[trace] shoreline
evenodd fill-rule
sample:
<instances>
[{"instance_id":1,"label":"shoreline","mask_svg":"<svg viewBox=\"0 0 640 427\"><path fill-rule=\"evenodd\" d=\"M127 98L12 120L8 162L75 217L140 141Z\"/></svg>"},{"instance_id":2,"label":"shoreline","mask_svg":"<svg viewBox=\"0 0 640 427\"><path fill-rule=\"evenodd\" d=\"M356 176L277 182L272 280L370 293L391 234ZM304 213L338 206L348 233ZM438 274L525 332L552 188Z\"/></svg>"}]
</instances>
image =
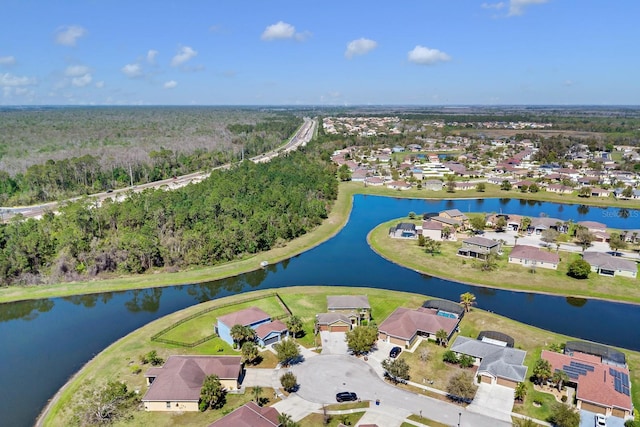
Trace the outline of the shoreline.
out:
<instances>
[{"instance_id":1,"label":"shoreline","mask_svg":"<svg viewBox=\"0 0 640 427\"><path fill-rule=\"evenodd\" d=\"M246 273L259 270L261 259L273 264L292 258L318 246L332 238L340 232L348 222L353 208L353 200L355 195L386 197L401 199L436 200L467 200L496 199L531 200L536 202L572 205L580 205L575 200L557 201L551 197L547 199L537 199L525 198L529 194L507 195L503 197L489 195L482 197L483 193L477 193L479 197L456 197L451 193L442 192L442 197L421 197L413 191L403 192L381 188L364 187L359 183L346 182L340 183L338 196L326 220L317 228L279 248L275 248L263 253L253 254L243 259L209 267L188 269L174 273L156 271L149 274L111 278L96 279L79 282L64 282L53 285L13 286L0 289L0 304L38 299L52 298L163 287L197 284L233 277ZM555 295L559 294L534 291L525 291L461 282L468 285L499 289ZM601 206L597 204L586 204L591 207L621 209L617 206ZM615 302L637 303L597 297L586 297ZM640 205L627 208L640 210ZM429 274L419 270L415 270L422 274ZM415 190L423 192L427 190ZM439 278L450 280L444 277Z\"/></svg>"}]
</instances>

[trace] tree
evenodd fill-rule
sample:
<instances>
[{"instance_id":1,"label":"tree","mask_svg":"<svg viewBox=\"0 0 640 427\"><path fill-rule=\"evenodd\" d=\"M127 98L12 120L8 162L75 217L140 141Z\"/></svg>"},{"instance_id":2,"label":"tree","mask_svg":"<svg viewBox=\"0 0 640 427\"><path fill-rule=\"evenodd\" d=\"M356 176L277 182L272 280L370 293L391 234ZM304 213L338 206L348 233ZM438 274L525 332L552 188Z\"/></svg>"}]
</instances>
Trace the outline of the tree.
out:
<instances>
[{"instance_id":1,"label":"tree","mask_svg":"<svg viewBox=\"0 0 640 427\"><path fill-rule=\"evenodd\" d=\"M455 175L449 174L451 175L447 175L446 180L446 184L447 192L450 193L454 193L455 191L456 186L455 183Z\"/></svg>"},{"instance_id":2,"label":"tree","mask_svg":"<svg viewBox=\"0 0 640 427\"><path fill-rule=\"evenodd\" d=\"M559 232L551 228L550 228L543 230L541 234L541 240L549 245L553 244L557 241L559 236Z\"/></svg>"},{"instance_id":3,"label":"tree","mask_svg":"<svg viewBox=\"0 0 640 427\"><path fill-rule=\"evenodd\" d=\"M252 395L255 400L256 404L258 404L260 407L260 398L263 392L263 388L260 386L254 386L252 389Z\"/></svg>"},{"instance_id":4,"label":"tree","mask_svg":"<svg viewBox=\"0 0 640 427\"><path fill-rule=\"evenodd\" d=\"M612 251L616 251L619 249L624 249L627 247L627 243L623 237L618 233L614 233L616 232L610 234L610 236L609 245L612 250Z\"/></svg>"},{"instance_id":5,"label":"tree","mask_svg":"<svg viewBox=\"0 0 640 427\"><path fill-rule=\"evenodd\" d=\"M416 213L412 211L410 213L409 211L408 218L412 220L416 218Z\"/></svg>"},{"instance_id":6,"label":"tree","mask_svg":"<svg viewBox=\"0 0 640 427\"><path fill-rule=\"evenodd\" d=\"M98 387L86 389L82 394L74 410L75 416L82 425L90 425L110 423L122 417L127 410L137 405L139 401L138 395L133 391L128 391L126 384L116 381L110 381Z\"/></svg>"},{"instance_id":7,"label":"tree","mask_svg":"<svg viewBox=\"0 0 640 427\"><path fill-rule=\"evenodd\" d=\"M278 422L281 427L300 427L300 425L292 420L291 415L284 413L280 413L278 417Z\"/></svg>"},{"instance_id":8,"label":"tree","mask_svg":"<svg viewBox=\"0 0 640 427\"><path fill-rule=\"evenodd\" d=\"M151 350L151 351L144 355L140 356L140 359L141 363L145 364L149 363L153 366L159 366L163 364L164 364L164 359L158 356L157 351L155 350Z\"/></svg>"},{"instance_id":9,"label":"tree","mask_svg":"<svg viewBox=\"0 0 640 427\"><path fill-rule=\"evenodd\" d=\"M425 238L423 234L419 234L418 237L418 241L417 243L419 247L424 247L426 243L425 240Z\"/></svg>"},{"instance_id":10,"label":"tree","mask_svg":"<svg viewBox=\"0 0 640 427\"><path fill-rule=\"evenodd\" d=\"M552 374L551 381L555 383L557 388L559 392L562 390L563 384L569 381L569 377L566 372L562 371L563 370L560 370L556 371Z\"/></svg>"},{"instance_id":11,"label":"tree","mask_svg":"<svg viewBox=\"0 0 640 427\"><path fill-rule=\"evenodd\" d=\"M626 186L628 187L625 187L621 194L624 198L631 198L633 195L633 188L630 186Z\"/></svg>"},{"instance_id":12,"label":"tree","mask_svg":"<svg viewBox=\"0 0 640 427\"><path fill-rule=\"evenodd\" d=\"M529 418L518 418L514 420L513 427L539 427L539 424Z\"/></svg>"},{"instance_id":13,"label":"tree","mask_svg":"<svg viewBox=\"0 0 640 427\"><path fill-rule=\"evenodd\" d=\"M297 381L297 377L291 372L287 372L280 377L280 382L286 392L291 392L296 390L298 386Z\"/></svg>"},{"instance_id":14,"label":"tree","mask_svg":"<svg viewBox=\"0 0 640 427\"><path fill-rule=\"evenodd\" d=\"M481 192L485 192L486 188L486 184L483 182L481 182L476 185L476 191Z\"/></svg>"},{"instance_id":15,"label":"tree","mask_svg":"<svg viewBox=\"0 0 640 427\"><path fill-rule=\"evenodd\" d=\"M402 358L397 358L395 359L385 359L382 363L382 367L385 371L388 376L396 383L401 380L405 380L405 381L409 379L409 372L410 368L406 361Z\"/></svg>"},{"instance_id":16,"label":"tree","mask_svg":"<svg viewBox=\"0 0 640 427\"><path fill-rule=\"evenodd\" d=\"M242 358L243 362L248 363L252 363L257 359L259 354L259 350L257 346L254 342L245 342L242 346L241 350Z\"/></svg>"},{"instance_id":17,"label":"tree","mask_svg":"<svg viewBox=\"0 0 640 427\"><path fill-rule=\"evenodd\" d=\"M594 239L595 241L595 237L587 228L581 227L576 230L576 240L578 245L582 247L583 253L590 246Z\"/></svg>"},{"instance_id":18,"label":"tree","mask_svg":"<svg viewBox=\"0 0 640 427\"><path fill-rule=\"evenodd\" d=\"M512 184L507 180L503 180L500 187L501 190L508 191L512 189Z\"/></svg>"},{"instance_id":19,"label":"tree","mask_svg":"<svg viewBox=\"0 0 640 427\"><path fill-rule=\"evenodd\" d=\"M469 355L464 354L460 357L458 362L459 362L461 368L467 368L472 367L475 361L475 358Z\"/></svg>"},{"instance_id":20,"label":"tree","mask_svg":"<svg viewBox=\"0 0 640 427\"><path fill-rule=\"evenodd\" d=\"M442 230L442 239L447 240L451 237L453 230L448 226L444 226Z\"/></svg>"},{"instance_id":21,"label":"tree","mask_svg":"<svg viewBox=\"0 0 640 427\"><path fill-rule=\"evenodd\" d=\"M541 384L545 382L550 379L552 374L551 371L551 366L550 362L544 359L539 359L534 366L533 372L532 373L536 383Z\"/></svg>"},{"instance_id":22,"label":"tree","mask_svg":"<svg viewBox=\"0 0 640 427\"><path fill-rule=\"evenodd\" d=\"M255 331L252 327L236 324L230 329L230 334L236 346L242 346L244 342L251 341L255 341L256 336Z\"/></svg>"},{"instance_id":23,"label":"tree","mask_svg":"<svg viewBox=\"0 0 640 427\"><path fill-rule=\"evenodd\" d=\"M460 372L452 377L447 385L446 390L449 395L455 396L467 399L471 399L474 397L477 387L473 383L473 376L468 372Z\"/></svg>"},{"instance_id":24,"label":"tree","mask_svg":"<svg viewBox=\"0 0 640 427\"><path fill-rule=\"evenodd\" d=\"M368 353L375 344L378 336L378 330L376 326L372 325L368 325L366 326L357 326L346 334L346 339L348 347L354 354L358 355Z\"/></svg>"},{"instance_id":25,"label":"tree","mask_svg":"<svg viewBox=\"0 0 640 427\"><path fill-rule=\"evenodd\" d=\"M352 173L349 167L345 164L342 164L338 169L338 176L341 182L342 181L350 181L352 177Z\"/></svg>"},{"instance_id":26,"label":"tree","mask_svg":"<svg viewBox=\"0 0 640 427\"><path fill-rule=\"evenodd\" d=\"M273 347L276 352L276 356L280 364L284 366L288 366L290 364L296 359L300 357L299 347L297 343L290 339L285 339L280 342L273 345Z\"/></svg>"},{"instance_id":27,"label":"tree","mask_svg":"<svg viewBox=\"0 0 640 427\"><path fill-rule=\"evenodd\" d=\"M479 231L484 230L484 229L486 225L486 220L483 214L478 216L475 216L470 219L470 225L473 231Z\"/></svg>"},{"instance_id":28,"label":"tree","mask_svg":"<svg viewBox=\"0 0 640 427\"><path fill-rule=\"evenodd\" d=\"M199 410L203 412L209 409L218 409L224 405L226 393L217 375L210 375L205 378L201 389L200 396Z\"/></svg>"},{"instance_id":29,"label":"tree","mask_svg":"<svg viewBox=\"0 0 640 427\"><path fill-rule=\"evenodd\" d=\"M429 237L427 237L424 242L425 250L425 251L433 256L436 254L434 253L439 253L441 249L441 242L435 240Z\"/></svg>"},{"instance_id":30,"label":"tree","mask_svg":"<svg viewBox=\"0 0 640 427\"><path fill-rule=\"evenodd\" d=\"M458 363L458 357L455 352L452 351L452 350L448 350L443 353L443 361L449 363Z\"/></svg>"},{"instance_id":31,"label":"tree","mask_svg":"<svg viewBox=\"0 0 640 427\"><path fill-rule=\"evenodd\" d=\"M578 427L580 423L580 415L577 411L565 404L559 403L555 403L551 409L551 414L548 419L554 426L559 427Z\"/></svg>"},{"instance_id":32,"label":"tree","mask_svg":"<svg viewBox=\"0 0 640 427\"><path fill-rule=\"evenodd\" d=\"M569 264L567 274L571 277L578 279L587 279L591 270L591 267L589 263L583 259L576 259Z\"/></svg>"},{"instance_id":33,"label":"tree","mask_svg":"<svg viewBox=\"0 0 640 427\"><path fill-rule=\"evenodd\" d=\"M288 330L294 338L298 337L299 335L303 330L303 325L302 321L299 316L295 315L291 315L287 320L286 323Z\"/></svg>"},{"instance_id":34,"label":"tree","mask_svg":"<svg viewBox=\"0 0 640 427\"><path fill-rule=\"evenodd\" d=\"M529 187L529 192L534 193L535 193L539 192L540 188L536 183L532 183Z\"/></svg>"},{"instance_id":35,"label":"tree","mask_svg":"<svg viewBox=\"0 0 640 427\"><path fill-rule=\"evenodd\" d=\"M447 346L448 342L448 334L445 329L440 328L436 333L436 339L439 344L445 347Z\"/></svg>"},{"instance_id":36,"label":"tree","mask_svg":"<svg viewBox=\"0 0 640 427\"><path fill-rule=\"evenodd\" d=\"M524 216L526 217L522 217L520 224L519 231L524 233L525 231L526 233L531 223L531 218Z\"/></svg>"},{"instance_id":37,"label":"tree","mask_svg":"<svg viewBox=\"0 0 640 427\"><path fill-rule=\"evenodd\" d=\"M527 387L525 383L523 382L519 382L516 386L514 392L514 399L520 402L524 401L525 398L527 393Z\"/></svg>"},{"instance_id":38,"label":"tree","mask_svg":"<svg viewBox=\"0 0 640 427\"><path fill-rule=\"evenodd\" d=\"M495 229L498 231L502 231L506 228L507 224L507 221L505 217L504 216L500 216L496 221L495 225Z\"/></svg>"},{"instance_id":39,"label":"tree","mask_svg":"<svg viewBox=\"0 0 640 427\"><path fill-rule=\"evenodd\" d=\"M460 295L460 304L465 310L465 312L469 312L471 308L472 305L476 304L476 299L475 295L469 292L467 292Z\"/></svg>"}]
</instances>

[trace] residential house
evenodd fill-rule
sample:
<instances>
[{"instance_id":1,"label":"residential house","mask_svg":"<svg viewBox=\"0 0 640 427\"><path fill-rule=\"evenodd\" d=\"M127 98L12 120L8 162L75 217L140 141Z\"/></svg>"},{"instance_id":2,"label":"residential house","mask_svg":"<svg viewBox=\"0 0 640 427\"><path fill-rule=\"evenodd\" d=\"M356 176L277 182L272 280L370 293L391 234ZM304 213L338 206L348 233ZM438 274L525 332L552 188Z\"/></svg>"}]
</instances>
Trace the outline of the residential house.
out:
<instances>
[{"instance_id":1,"label":"residential house","mask_svg":"<svg viewBox=\"0 0 640 427\"><path fill-rule=\"evenodd\" d=\"M270 322L260 324L260 325L255 328L257 341L260 346L265 346L276 343L280 341L284 338L289 336L288 328L281 320L275 320Z\"/></svg>"},{"instance_id":2,"label":"residential house","mask_svg":"<svg viewBox=\"0 0 640 427\"><path fill-rule=\"evenodd\" d=\"M637 278L638 266L636 262L613 256L609 254L598 252L585 252L583 255L583 259L589 263L591 267L591 271L596 272L600 275L613 277L618 276L633 278Z\"/></svg>"},{"instance_id":3,"label":"residential house","mask_svg":"<svg viewBox=\"0 0 640 427\"><path fill-rule=\"evenodd\" d=\"M513 231L518 231L523 217L521 215L511 214L505 214L499 213L501 214L493 214L487 215L486 220L486 224L492 227L494 227L500 217L504 217L506 221L506 229Z\"/></svg>"},{"instance_id":4,"label":"residential house","mask_svg":"<svg viewBox=\"0 0 640 427\"><path fill-rule=\"evenodd\" d=\"M569 186L558 184L551 184L546 187L546 191L548 192L552 192L560 194L569 194L573 193L573 188Z\"/></svg>"},{"instance_id":5,"label":"residential house","mask_svg":"<svg viewBox=\"0 0 640 427\"><path fill-rule=\"evenodd\" d=\"M596 197L608 197L611 195L611 191L607 189L597 188L595 188L591 190L591 196Z\"/></svg>"},{"instance_id":6,"label":"residential house","mask_svg":"<svg viewBox=\"0 0 640 427\"><path fill-rule=\"evenodd\" d=\"M457 328L460 319L437 314L432 309L420 308L414 310L407 308L399 307L386 319L379 326L379 336L381 340L401 346L409 349L420 338L435 340L436 333L441 329L446 330L448 340Z\"/></svg>"},{"instance_id":7,"label":"residential house","mask_svg":"<svg viewBox=\"0 0 640 427\"><path fill-rule=\"evenodd\" d=\"M407 190L411 189L411 184L407 182L403 181L391 181L386 184L386 187L390 189L403 190Z\"/></svg>"},{"instance_id":8,"label":"residential house","mask_svg":"<svg viewBox=\"0 0 640 427\"><path fill-rule=\"evenodd\" d=\"M558 254L532 246L524 245L517 245L512 248L512 250L509 256L509 263L513 263L520 264L526 267L535 268L557 269L560 259Z\"/></svg>"},{"instance_id":9,"label":"residential house","mask_svg":"<svg viewBox=\"0 0 640 427\"><path fill-rule=\"evenodd\" d=\"M385 180L379 177L366 177L364 180L365 186L369 185L374 186L380 186L384 185Z\"/></svg>"},{"instance_id":10,"label":"residential house","mask_svg":"<svg viewBox=\"0 0 640 427\"><path fill-rule=\"evenodd\" d=\"M561 233L567 233L568 227L563 220L555 218L547 217L533 217L527 231L530 234L534 233L538 235L542 233L545 229L553 229Z\"/></svg>"},{"instance_id":11,"label":"residential house","mask_svg":"<svg viewBox=\"0 0 640 427\"><path fill-rule=\"evenodd\" d=\"M149 388L142 400L146 411L169 411L173 412L192 411L199 411L200 391L206 377L210 375L217 375L226 391L233 391L239 389L239 379L242 373L241 356L170 356L162 367L155 367L148 370L145 375Z\"/></svg>"},{"instance_id":12,"label":"residential house","mask_svg":"<svg viewBox=\"0 0 640 427\"><path fill-rule=\"evenodd\" d=\"M516 387L518 383L524 382L526 378L527 368L523 363L526 355L525 351L509 347L506 342L493 339L488 339L480 340L462 336L458 336L452 345L450 349L459 355L467 355L475 358L475 363L478 367L477 374L483 383L496 384L512 388Z\"/></svg>"},{"instance_id":13,"label":"residential house","mask_svg":"<svg viewBox=\"0 0 640 427\"><path fill-rule=\"evenodd\" d=\"M437 191L441 191L443 187L443 182L439 180L435 179L437 180L431 179L433 180L425 180L422 184L423 188L426 190Z\"/></svg>"},{"instance_id":14,"label":"residential house","mask_svg":"<svg viewBox=\"0 0 640 427\"><path fill-rule=\"evenodd\" d=\"M442 241L443 237L442 233L444 227L442 223L435 221L429 220L425 220L422 224L421 230L419 230L425 239L430 238L436 241ZM454 236L453 230L452 228L450 236Z\"/></svg>"},{"instance_id":15,"label":"residential house","mask_svg":"<svg viewBox=\"0 0 640 427\"><path fill-rule=\"evenodd\" d=\"M457 255L470 258L486 259L489 254L493 253L497 254L501 249L501 243L497 241L478 236L474 236L463 240L463 246L458 249Z\"/></svg>"},{"instance_id":16,"label":"residential house","mask_svg":"<svg viewBox=\"0 0 640 427\"><path fill-rule=\"evenodd\" d=\"M232 346L234 342L231 336L231 331L232 327L238 324L256 329L260 326L271 322L271 316L257 307L250 307L242 310L218 317L217 321L216 332L220 338Z\"/></svg>"},{"instance_id":17,"label":"residential house","mask_svg":"<svg viewBox=\"0 0 640 427\"><path fill-rule=\"evenodd\" d=\"M465 191L469 190L473 190L476 188L477 184L469 182L456 182L455 185L455 190Z\"/></svg>"},{"instance_id":18,"label":"residential house","mask_svg":"<svg viewBox=\"0 0 640 427\"><path fill-rule=\"evenodd\" d=\"M322 313L316 315L316 325L315 323L316 332L320 331L337 332L346 332L352 330L352 322L350 318L346 315L342 313L335 312L333 313Z\"/></svg>"},{"instance_id":19,"label":"residential house","mask_svg":"<svg viewBox=\"0 0 640 427\"><path fill-rule=\"evenodd\" d=\"M250 401L209 425L208 427L281 427L279 420L280 414L273 406L266 406L262 407L251 401Z\"/></svg>"},{"instance_id":20,"label":"residential house","mask_svg":"<svg viewBox=\"0 0 640 427\"><path fill-rule=\"evenodd\" d=\"M576 392L577 408L610 416L625 418L632 414L633 408L630 392L629 372L628 368L609 364L602 356L584 353L577 351L569 351L565 350L565 354L543 350L540 357L551 364L552 372L563 371L570 377L570 382L576 386Z\"/></svg>"},{"instance_id":21,"label":"residential house","mask_svg":"<svg viewBox=\"0 0 640 427\"><path fill-rule=\"evenodd\" d=\"M589 221L580 221L576 223L578 224L576 225L587 228L590 232L594 233L599 232L606 232L606 228L607 228L606 224L600 223L601 222Z\"/></svg>"},{"instance_id":22,"label":"residential house","mask_svg":"<svg viewBox=\"0 0 640 427\"><path fill-rule=\"evenodd\" d=\"M350 320L352 325L360 325L363 320L367 322L371 320L371 306L370 306L367 295L346 295L342 296L327 296L327 310L331 313L341 313L347 316Z\"/></svg>"},{"instance_id":23,"label":"residential house","mask_svg":"<svg viewBox=\"0 0 640 427\"><path fill-rule=\"evenodd\" d=\"M416 225L412 223L406 223L402 222L389 229L389 236L393 238L417 239L417 232Z\"/></svg>"}]
</instances>

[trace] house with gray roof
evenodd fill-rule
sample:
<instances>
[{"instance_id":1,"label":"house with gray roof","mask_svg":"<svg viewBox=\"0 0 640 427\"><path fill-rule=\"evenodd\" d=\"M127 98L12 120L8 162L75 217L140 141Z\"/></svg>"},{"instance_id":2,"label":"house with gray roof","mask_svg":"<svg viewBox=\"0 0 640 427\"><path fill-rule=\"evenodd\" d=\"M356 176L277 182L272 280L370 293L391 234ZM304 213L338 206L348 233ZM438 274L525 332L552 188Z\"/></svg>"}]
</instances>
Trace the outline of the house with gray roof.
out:
<instances>
[{"instance_id":1,"label":"house with gray roof","mask_svg":"<svg viewBox=\"0 0 640 427\"><path fill-rule=\"evenodd\" d=\"M206 377L210 375L217 375L223 387L228 391L237 390L242 370L241 356L206 356L178 355L170 356L162 367L155 367L148 370L145 375L149 388L142 400L146 411L164 411L168 412L195 411L199 410L200 391Z\"/></svg>"},{"instance_id":2,"label":"house with gray roof","mask_svg":"<svg viewBox=\"0 0 640 427\"><path fill-rule=\"evenodd\" d=\"M482 341L468 337L458 336L452 345L450 349L459 355L468 355L475 358L475 363L478 367L477 374L483 383L495 384L515 388L518 383L524 381L526 377L527 369L523 364L526 355L525 351L508 347L506 343L501 343L495 339Z\"/></svg>"},{"instance_id":3,"label":"house with gray roof","mask_svg":"<svg viewBox=\"0 0 640 427\"><path fill-rule=\"evenodd\" d=\"M352 325L360 325L363 320L367 322L371 320L371 308L367 295L337 295L335 296L327 296L327 310L331 313L342 313L348 317Z\"/></svg>"},{"instance_id":4,"label":"house with gray roof","mask_svg":"<svg viewBox=\"0 0 640 427\"><path fill-rule=\"evenodd\" d=\"M416 239L418 238L417 230L416 225L412 223L401 222L394 226L389 229L389 236L393 238Z\"/></svg>"},{"instance_id":5,"label":"house with gray roof","mask_svg":"<svg viewBox=\"0 0 640 427\"><path fill-rule=\"evenodd\" d=\"M316 315L315 329L317 333L319 331L338 332L347 332L351 330L352 326L351 319L343 313L333 312L335 313L321 313Z\"/></svg>"},{"instance_id":6,"label":"house with gray roof","mask_svg":"<svg viewBox=\"0 0 640 427\"><path fill-rule=\"evenodd\" d=\"M617 257L604 253L591 251L593 252L585 252L583 255L583 259L591 265L591 271L598 273L600 275L613 277L616 276L620 276L632 278L637 278L638 266L636 262Z\"/></svg>"},{"instance_id":7,"label":"house with gray roof","mask_svg":"<svg viewBox=\"0 0 640 427\"><path fill-rule=\"evenodd\" d=\"M474 236L463 240L463 246L458 249L457 255L470 258L486 259L490 253L499 253L501 249L501 243L497 241L478 236Z\"/></svg>"}]
</instances>

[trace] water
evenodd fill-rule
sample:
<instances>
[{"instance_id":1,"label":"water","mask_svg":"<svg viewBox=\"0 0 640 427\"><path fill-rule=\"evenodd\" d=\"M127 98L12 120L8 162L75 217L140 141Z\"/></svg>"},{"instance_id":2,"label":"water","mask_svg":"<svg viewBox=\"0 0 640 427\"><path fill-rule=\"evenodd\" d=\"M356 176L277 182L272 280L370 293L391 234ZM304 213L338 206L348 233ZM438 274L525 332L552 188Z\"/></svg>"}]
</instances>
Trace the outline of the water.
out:
<instances>
[{"instance_id":1,"label":"water","mask_svg":"<svg viewBox=\"0 0 640 427\"><path fill-rule=\"evenodd\" d=\"M603 343L640 350L640 330L626 326L640 323L640 307L627 304L504 291L470 286L426 276L388 262L370 250L366 242L366 234L380 223L415 212L420 213L456 208L464 212L501 212L535 216L542 214L561 219L601 221L614 228L637 228L640 211L589 207L503 199L436 201L399 199L358 195L348 224L337 236L316 248L284 262L232 278L201 284L10 303L0 306L0 404L0 424L10 426L30 426L48 399L87 361L117 339L157 318L197 303L252 290L303 285L331 285L380 288L419 293L457 301L460 294L469 291L476 295L479 307L541 328Z\"/></svg>"}]
</instances>

